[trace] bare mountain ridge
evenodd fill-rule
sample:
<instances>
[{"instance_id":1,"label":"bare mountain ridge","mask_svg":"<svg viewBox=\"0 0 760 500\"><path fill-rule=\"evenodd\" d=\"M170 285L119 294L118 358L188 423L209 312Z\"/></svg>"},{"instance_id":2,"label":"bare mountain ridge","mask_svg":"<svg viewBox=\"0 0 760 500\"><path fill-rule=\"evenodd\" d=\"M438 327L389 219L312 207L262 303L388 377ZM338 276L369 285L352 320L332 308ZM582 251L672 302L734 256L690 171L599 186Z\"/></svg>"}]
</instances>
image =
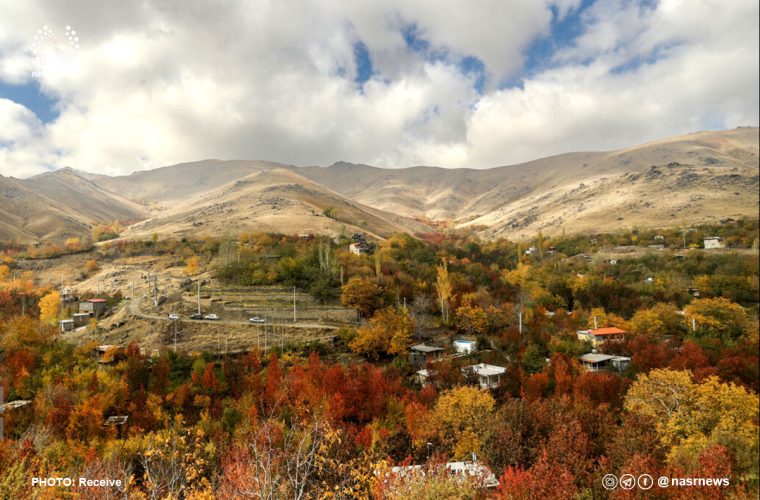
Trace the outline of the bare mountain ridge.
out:
<instances>
[{"instance_id":1,"label":"bare mountain ridge","mask_svg":"<svg viewBox=\"0 0 760 500\"><path fill-rule=\"evenodd\" d=\"M155 233L167 236L217 236L224 233L234 234L243 231L264 231L291 234L339 234L343 232L366 232L378 238L383 238L397 232L426 232L431 228L415 220L361 205L327 189L284 167L259 171L159 212L149 219L131 226L124 236L131 237L141 237Z\"/></svg>"},{"instance_id":2,"label":"bare mountain ridge","mask_svg":"<svg viewBox=\"0 0 760 500\"><path fill-rule=\"evenodd\" d=\"M299 167L263 161L232 161L208 160L174 165L117 177L91 174L65 169L24 180L0 177L0 190L8 183L28 196L39 195L34 207L0 208L0 239L14 231L17 238L53 237L86 229L97 220L144 219L130 228L125 235L139 237L155 232L167 235L216 235L228 232L259 230L289 233L335 233L358 230L382 237L399 230L413 233L430 231L425 220L451 220L458 227L475 226L484 237L503 236L513 238L532 236L539 229L546 233L614 230L631 226L671 226L758 214L758 128L743 128L717 132L700 132L613 151L566 153L521 164L487 169L448 169L424 166L390 169L340 162L327 167Z\"/></svg>"},{"instance_id":3,"label":"bare mountain ridge","mask_svg":"<svg viewBox=\"0 0 760 500\"><path fill-rule=\"evenodd\" d=\"M81 176L71 169L62 169L27 179L18 179L0 176L0 242L11 242L25 244L45 240L61 241L69 237L88 235L95 224L116 220L139 219L147 217L147 211L127 200L105 191Z\"/></svg>"}]
</instances>

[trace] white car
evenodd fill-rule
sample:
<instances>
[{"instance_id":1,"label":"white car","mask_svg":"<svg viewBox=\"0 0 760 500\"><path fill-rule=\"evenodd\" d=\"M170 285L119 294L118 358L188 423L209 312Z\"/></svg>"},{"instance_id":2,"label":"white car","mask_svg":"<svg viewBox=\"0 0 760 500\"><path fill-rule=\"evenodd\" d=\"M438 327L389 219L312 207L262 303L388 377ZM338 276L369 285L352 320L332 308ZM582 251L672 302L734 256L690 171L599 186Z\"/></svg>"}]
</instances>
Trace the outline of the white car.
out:
<instances>
[{"instance_id":1,"label":"white car","mask_svg":"<svg viewBox=\"0 0 760 500\"><path fill-rule=\"evenodd\" d=\"M251 317L253 318L249 318L249 322L254 323L259 323L257 324L265 323L265 319L264 318L256 317Z\"/></svg>"},{"instance_id":2,"label":"white car","mask_svg":"<svg viewBox=\"0 0 760 500\"><path fill-rule=\"evenodd\" d=\"M171 320L179 320L180 318L179 314L171 313L168 316L168 318Z\"/></svg>"},{"instance_id":3,"label":"white car","mask_svg":"<svg viewBox=\"0 0 760 500\"><path fill-rule=\"evenodd\" d=\"M212 314L214 313L206 315L204 317L205 320L218 320L219 318L220 317L216 314Z\"/></svg>"}]
</instances>

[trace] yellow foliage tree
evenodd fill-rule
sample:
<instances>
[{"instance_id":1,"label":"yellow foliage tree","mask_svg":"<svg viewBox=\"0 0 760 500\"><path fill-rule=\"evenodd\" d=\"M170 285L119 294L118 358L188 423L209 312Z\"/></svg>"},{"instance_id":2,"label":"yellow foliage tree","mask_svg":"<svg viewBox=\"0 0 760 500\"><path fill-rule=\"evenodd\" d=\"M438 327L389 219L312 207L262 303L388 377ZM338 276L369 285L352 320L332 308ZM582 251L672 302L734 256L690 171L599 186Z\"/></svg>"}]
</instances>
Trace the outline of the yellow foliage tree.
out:
<instances>
[{"instance_id":1,"label":"yellow foliage tree","mask_svg":"<svg viewBox=\"0 0 760 500\"><path fill-rule=\"evenodd\" d=\"M64 245L69 251L73 251L81 249L81 242L80 238L76 237L66 238Z\"/></svg>"},{"instance_id":2,"label":"yellow foliage tree","mask_svg":"<svg viewBox=\"0 0 760 500\"><path fill-rule=\"evenodd\" d=\"M89 275L98 269L98 265L96 260L94 259L88 259L85 264L85 270Z\"/></svg>"},{"instance_id":3,"label":"yellow foliage tree","mask_svg":"<svg viewBox=\"0 0 760 500\"><path fill-rule=\"evenodd\" d=\"M186 265L184 269L185 274L189 276L193 276L199 274L201 271L201 261L200 257L196 256L192 256L187 260Z\"/></svg>"},{"instance_id":4,"label":"yellow foliage tree","mask_svg":"<svg viewBox=\"0 0 760 500\"><path fill-rule=\"evenodd\" d=\"M436 286L436 290L439 307L441 311L443 323L449 324L449 304L453 294L453 284L447 266L446 260L442 258L441 261L441 265L437 267Z\"/></svg>"},{"instance_id":5,"label":"yellow foliage tree","mask_svg":"<svg viewBox=\"0 0 760 500\"><path fill-rule=\"evenodd\" d=\"M487 332L488 320L486 312L481 306L466 304L457 308L455 312L455 321L457 328L471 335L482 335Z\"/></svg>"},{"instance_id":6,"label":"yellow foliage tree","mask_svg":"<svg viewBox=\"0 0 760 500\"><path fill-rule=\"evenodd\" d=\"M632 412L650 416L655 419L657 432L663 444L669 448L668 457L669 463L692 471L697 465L700 453L710 446L717 444L727 448L735 461L735 470L757 474L758 434L758 396L742 387L721 382L717 377L711 377L698 384L693 383L690 372L656 369L638 379L631 387L626 396L625 408Z\"/></svg>"},{"instance_id":7,"label":"yellow foliage tree","mask_svg":"<svg viewBox=\"0 0 760 500\"><path fill-rule=\"evenodd\" d=\"M690 304L685 307L684 312L689 328L696 327L696 334L702 336L717 337L727 341L735 341L745 333L748 320L747 312L737 304L723 298L694 299Z\"/></svg>"},{"instance_id":8,"label":"yellow foliage tree","mask_svg":"<svg viewBox=\"0 0 760 500\"><path fill-rule=\"evenodd\" d=\"M658 335L671 334L680 328L683 322L675 305L663 303L659 303L651 308L637 311L633 316L629 322L630 329L633 333L642 334L654 334Z\"/></svg>"},{"instance_id":9,"label":"yellow foliage tree","mask_svg":"<svg viewBox=\"0 0 760 500\"><path fill-rule=\"evenodd\" d=\"M397 355L404 354L408 349L411 343L411 335L415 327L414 322L406 312L399 312L391 307L377 311L370 320L368 325L359 329L356 337L348 346L355 352L375 360L384 354Z\"/></svg>"},{"instance_id":10,"label":"yellow foliage tree","mask_svg":"<svg viewBox=\"0 0 760 500\"><path fill-rule=\"evenodd\" d=\"M58 291L52 291L43 297L39 302L40 316L40 320L45 323L51 324L55 324L58 318L61 301L61 297Z\"/></svg>"},{"instance_id":11,"label":"yellow foliage tree","mask_svg":"<svg viewBox=\"0 0 760 500\"><path fill-rule=\"evenodd\" d=\"M629 326L627 321L621 317L612 313L607 313L604 308L598 307L600 308L593 308L590 312L588 320L588 327L590 328L617 327L624 330L628 330ZM596 327L595 324L595 317L596 319Z\"/></svg>"},{"instance_id":12,"label":"yellow foliage tree","mask_svg":"<svg viewBox=\"0 0 760 500\"><path fill-rule=\"evenodd\" d=\"M637 381L633 384L626 395L625 406L629 411L653 417L659 422L664 422L675 414L693 389L693 384L690 371L676 371L664 369L655 369L646 374L641 375Z\"/></svg>"},{"instance_id":13,"label":"yellow foliage tree","mask_svg":"<svg viewBox=\"0 0 760 500\"><path fill-rule=\"evenodd\" d=\"M433 413L433 425L437 436L448 448L454 457L458 459L469 457L471 453L479 453L487 427L484 423L488 421L494 409L495 401L487 391L475 387L461 386L442 393L435 405Z\"/></svg>"},{"instance_id":14,"label":"yellow foliage tree","mask_svg":"<svg viewBox=\"0 0 760 500\"><path fill-rule=\"evenodd\" d=\"M0 282L6 281L10 273L10 268L6 265L0 265Z\"/></svg>"}]
</instances>

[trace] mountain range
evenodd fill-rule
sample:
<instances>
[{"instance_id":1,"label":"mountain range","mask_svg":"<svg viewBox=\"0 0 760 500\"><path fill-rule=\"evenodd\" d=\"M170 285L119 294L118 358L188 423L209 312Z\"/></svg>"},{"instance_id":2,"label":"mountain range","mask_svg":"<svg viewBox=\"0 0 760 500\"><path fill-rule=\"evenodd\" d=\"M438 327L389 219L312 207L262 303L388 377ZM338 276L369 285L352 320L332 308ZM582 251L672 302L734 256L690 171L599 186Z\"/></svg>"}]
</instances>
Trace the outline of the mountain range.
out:
<instances>
[{"instance_id":1,"label":"mountain range","mask_svg":"<svg viewBox=\"0 0 760 500\"><path fill-rule=\"evenodd\" d=\"M270 162L206 160L163 167L122 176L106 176L65 168L26 179L0 176L0 241L26 243L88 234L94 224L119 220L131 222L123 237L216 235L246 231L329 234L360 231L381 239L395 232L424 233L440 227L468 227L485 238L506 237L517 239L534 235L540 229L544 234L610 231L628 227L665 227L717 221L726 217L759 216L758 127L744 127L725 131L692 133L614 151L569 153L491 169L444 168L423 166L393 169L341 162L328 166L301 167Z\"/></svg>"}]
</instances>

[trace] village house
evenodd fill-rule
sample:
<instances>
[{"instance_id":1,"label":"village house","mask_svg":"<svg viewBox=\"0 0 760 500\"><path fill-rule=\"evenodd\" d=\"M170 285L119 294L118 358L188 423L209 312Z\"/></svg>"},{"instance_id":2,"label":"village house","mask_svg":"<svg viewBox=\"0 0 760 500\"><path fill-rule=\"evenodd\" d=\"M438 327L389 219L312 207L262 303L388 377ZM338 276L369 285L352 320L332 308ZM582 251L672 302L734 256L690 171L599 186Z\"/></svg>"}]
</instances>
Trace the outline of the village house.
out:
<instances>
[{"instance_id":1,"label":"village house","mask_svg":"<svg viewBox=\"0 0 760 500\"><path fill-rule=\"evenodd\" d=\"M420 385L425 385L432 374L431 370L426 369L422 369L415 372L415 382Z\"/></svg>"},{"instance_id":2,"label":"village house","mask_svg":"<svg viewBox=\"0 0 760 500\"><path fill-rule=\"evenodd\" d=\"M580 360L583 367L590 371L614 370L620 373L626 370L630 365L631 358L627 357L595 353L589 353L581 356Z\"/></svg>"},{"instance_id":3,"label":"village house","mask_svg":"<svg viewBox=\"0 0 760 500\"><path fill-rule=\"evenodd\" d=\"M445 464L446 473L463 481L471 481L478 488L484 489L498 486L499 482L492 470L486 465L477 461L477 457L473 452L473 460L469 461L449 462ZM396 466L391 468L391 474L398 477L403 477L412 476L416 474L425 475L427 466L419 465L410 465L408 466Z\"/></svg>"},{"instance_id":4,"label":"village house","mask_svg":"<svg viewBox=\"0 0 760 500\"><path fill-rule=\"evenodd\" d=\"M76 313L72 315L72 319L74 323L75 328L85 326L88 324L90 317L89 313Z\"/></svg>"},{"instance_id":5,"label":"village house","mask_svg":"<svg viewBox=\"0 0 760 500\"><path fill-rule=\"evenodd\" d=\"M703 240L703 245L705 250L712 249L721 249L725 248L725 243L723 239L724 238L712 236L714 237L705 237Z\"/></svg>"},{"instance_id":6,"label":"village house","mask_svg":"<svg viewBox=\"0 0 760 500\"><path fill-rule=\"evenodd\" d=\"M107 301L104 299L96 298L81 301L79 304L79 313L87 313L91 317L99 318L105 312L107 305Z\"/></svg>"},{"instance_id":7,"label":"village house","mask_svg":"<svg viewBox=\"0 0 760 500\"><path fill-rule=\"evenodd\" d=\"M365 243L359 242L357 243L351 243L349 246L349 252L357 256L362 255L369 253L369 247Z\"/></svg>"},{"instance_id":8,"label":"village house","mask_svg":"<svg viewBox=\"0 0 760 500\"><path fill-rule=\"evenodd\" d=\"M444 353L444 349L440 347L424 345L425 344L418 344L410 347L409 362L415 366L421 366L429 362L437 361Z\"/></svg>"},{"instance_id":9,"label":"village house","mask_svg":"<svg viewBox=\"0 0 760 500\"><path fill-rule=\"evenodd\" d=\"M458 339L453 341L453 348L455 352L465 354L471 354L477 350L477 345L476 341L472 340L464 339Z\"/></svg>"},{"instance_id":10,"label":"village house","mask_svg":"<svg viewBox=\"0 0 760 500\"><path fill-rule=\"evenodd\" d=\"M59 325L61 333L64 333L74 331L75 327L75 324L73 319L65 319L59 321Z\"/></svg>"},{"instance_id":11,"label":"village house","mask_svg":"<svg viewBox=\"0 0 760 500\"><path fill-rule=\"evenodd\" d=\"M98 363L103 364L110 364L116 362L116 356L119 346L115 345L100 345L95 348L95 354L96 354Z\"/></svg>"},{"instance_id":12,"label":"village house","mask_svg":"<svg viewBox=\"0 0 760 500\"><path fill-rule=\"evenodd\" d=\"M463 373L467 376L477 377L479 386L483 389L494 389L500 386L501 380L501 376L506 372L506 368L498 366L482 363L468 366L462 368Z\"/></svg>"},{"instance_id":13,"label":"village house","mask_svg":"<svg viewBox=\"0 0 760 500\"><path fill-rule=\"evenodd\" d=\"M596 348L598 346L609 341L619 341L623 340L627 332L621 329L614 327L606 327L602 328L599 328L587 330L582 330L577 332L577 336L579 340L587 341L591 342L592 346Z\"/></svg>"}]
</instances>

